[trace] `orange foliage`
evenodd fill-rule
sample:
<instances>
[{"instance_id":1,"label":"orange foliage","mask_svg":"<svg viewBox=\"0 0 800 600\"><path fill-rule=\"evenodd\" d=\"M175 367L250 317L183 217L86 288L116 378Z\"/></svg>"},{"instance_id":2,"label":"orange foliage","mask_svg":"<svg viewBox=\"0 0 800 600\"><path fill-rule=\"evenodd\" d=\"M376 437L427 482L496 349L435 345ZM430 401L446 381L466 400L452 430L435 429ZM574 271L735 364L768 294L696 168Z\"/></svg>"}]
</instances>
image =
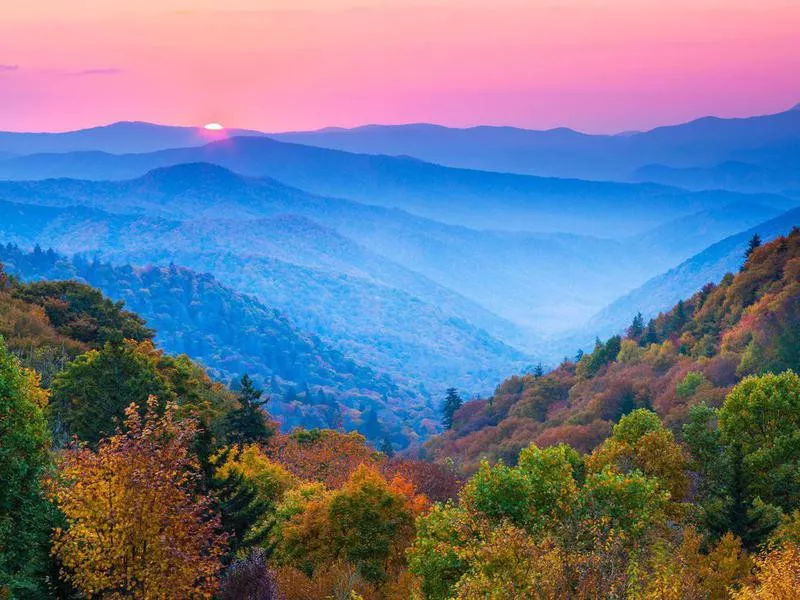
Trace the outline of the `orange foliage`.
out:
<instances>
[{"instance_id":1,"label":"orange foliage","mask_svg":"<svg viewBox=\"0 0 800 600\"><path fill-rule=\"evenodd\" d=\"M383 455L375 451L367 445L364 437L356 432L345 434L330 430L299 431L289 435L279 434L272 437L265 448L268 457L278 462L290 472L300 479L320 482L330 488L338 488L346 482L359 466L363 464L377 466L383 459Z\"/></svg>"}]
</instances>

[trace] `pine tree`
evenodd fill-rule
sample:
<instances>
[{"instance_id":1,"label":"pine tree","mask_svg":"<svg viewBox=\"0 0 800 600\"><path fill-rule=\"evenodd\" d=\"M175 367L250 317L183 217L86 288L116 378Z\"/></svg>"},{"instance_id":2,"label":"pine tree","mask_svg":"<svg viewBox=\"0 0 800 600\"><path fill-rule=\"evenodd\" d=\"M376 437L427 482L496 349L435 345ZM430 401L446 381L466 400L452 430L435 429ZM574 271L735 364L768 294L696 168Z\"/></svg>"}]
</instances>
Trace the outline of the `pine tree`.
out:
<instances>
[{"instance_id":1,"label":"pine tree","mask_svg":"<svg viewBox=\"0 0 800 600\"><path fill-rule=\"evenodd\" d=\"M637 341L639 340L644 331L644 323L642 313L638 312L634 318L632 322L627 331L627 338Z\"/></svg>"},{"instance_id":2,"label":"pine tree","mask_svg":"<svg viewBox=\"0 0 800 600\"><path fill-rule=\"evenodd\" d=\"M534 377L538 378L543 376L544 374L544 369L542 364L541 362L536 364L536 366L533 373Z\"/></svg>"},{"instance_id":3,"label":"pine tree","mask_svg":"<svg viewBox=\"0 0 800 600\"><path fill-rule=\"evenodd\" d=\"M745 259L749 259L751 255L756 249L762 245L762 241L760 235L756 232L749 241L747 249L745 253Z\"/></svg>"},{"instance_id":4,"label":"pine tree","mask_svg":"<svg viewBox=\"0 0 800 600\"><path fill-rule=\"evenodd\" d=\"M652 344L659 343L658 335L656 329L654 320L651 319L648 324L640 340L640 346L646 347Z\"/></svg>"},{"instance_id":5,"label":"pine tree","mask_svg":"<svg viewBox=\"0 0 800 600\"><path fill-rule=\"evenodd\" d=\"M378 418L377 412L375 411L374 407L370 407L365 414L361 428L361 432L367 439L372 440L380 439L381 435L383 432L383 428Z\"/></svg>"},{"instance_id":6,"label":"pine tree","mask_svg":"<svg viewBox=\"0 0 800 600\"><path fill-rule=\"evenodd\" d=\"M455 412L463 405L463 401L455 388L448 388L446 392L446 397L442 408L443 418L443 427L448 430L452 428L453 424L453 417Z\"/></svg>"},{"instance_id":7,"label":"pine tree","mask_svg":"<svg viewBox=\"0 0 800 600\"><path fill-rule=\"evenodd\" d=\"M238 392L240 407L230 412L227 421L228 439L230 443L243 444L265 440L273 433L262 408L269 399L261 400L263 391L256 388L250 377L245 373L240 382L240 388Z\"/></svg>"},{"instance_id":8,"label":"pine tree","mask_svg":"<svg viewBox=\"0 0 800 600\"><path fill-rule=\"evenodd\" d=\"M274 508L264 501L259 499L255 488L239 473L232 472L223 479L213 478L212 488L221 520L221 527L232 536L228 540L229 547L228 560L233 560L241 549L248 547L265 546L275 523L273 519L265 519L265 515L270 514ZM265 550L268 556L274 550L274 546L266 546Z\"/></svg>"}]
</instances>

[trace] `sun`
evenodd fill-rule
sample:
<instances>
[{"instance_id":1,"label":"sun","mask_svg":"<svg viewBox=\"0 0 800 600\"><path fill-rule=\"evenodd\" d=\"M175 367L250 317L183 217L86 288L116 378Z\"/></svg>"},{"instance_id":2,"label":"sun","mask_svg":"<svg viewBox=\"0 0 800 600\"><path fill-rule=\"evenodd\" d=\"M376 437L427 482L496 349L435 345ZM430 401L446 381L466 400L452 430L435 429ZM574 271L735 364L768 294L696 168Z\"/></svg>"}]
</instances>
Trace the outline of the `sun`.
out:
<instances>
[{"instance_id":1,"label":"sun","mask_svg":"<svg viewBox=\"0 0 800 600\"><path fill-rule=\"evenodd\" d=\"M212 131L217 131L222 130L225 128L219 123L215 122L211 122L204 125L204 129Z\"/></svg>"}]
</instances>

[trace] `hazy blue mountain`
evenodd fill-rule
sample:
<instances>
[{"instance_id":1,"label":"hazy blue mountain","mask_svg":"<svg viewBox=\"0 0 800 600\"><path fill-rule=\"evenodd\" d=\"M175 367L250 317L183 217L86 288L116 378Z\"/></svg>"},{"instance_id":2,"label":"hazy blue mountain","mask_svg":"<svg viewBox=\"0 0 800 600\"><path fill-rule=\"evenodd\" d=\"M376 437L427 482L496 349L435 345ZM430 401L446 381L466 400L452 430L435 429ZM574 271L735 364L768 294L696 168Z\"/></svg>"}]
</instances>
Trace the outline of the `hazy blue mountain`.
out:
<instances>
[{"instance_id":1,"label":"hazy blue mountain","mask_svg":"<svg viewBox=\"0 0 800 600\"><path fill-rule=\"evenodd\" d=\"M55 155L33 155L0 162L0 177L15 179L39 179L51 177L73 177L99 180L138 177L155 168L190 162L210 162L249 176L271 178L316 194L347 198L365 203L401 209L427 218L478 229L550 232L556 231L610 237L646 231L669 220L736 201L740 197L727 192L697 195L675 188L646 184L627 184L546 178L447 168L413 159L355 154L280 142L265 138L232 138L203 146L141 154L115 155L92 152ZM786 210L794 204L782 197L765 195L754 201Z\"/></svg>"},{"instance_id":2,"label":"hazy blue mountain","mask_svg":"<svg viewBox=\"0 0 800 600\"><path fill-rule=\"evenodd\" d=\"M407 155L448 166L548 176L624 180L637 169L653 164L675 167L707 168L735 158L737 153L766 146L789 139L800 140L800 109L796 108L779 114L733 119L706 117L683 124L661 127L645 132L628 132L624 135L589 135L563 128L544 131L537 131L506 127L480 127L456 129L431 125L371 126L345 130L333 129L272 135L277 139L335 149L376 154Z\"/></svg>"},{"instance_id":3,"label":"hazy blue mountain","mask_svg":"<svg viewBox=\"0 0 800 600\"><path fill-rule=\"evenodd\" d=\"M80 151L100 151L114 153L150 152L169 148L197 146L234 136L264 135L260 132L243 129L236 129L216 131L207 130L202 127L188 127L160 125L143 122L130 122L126 121L79 130L63 132L0 132L0 159L4 153L16 154L57 153Z\"/></svg>"},{"instance_id":4,"label":"hazy blue mountain","mask_svg":"<svg viewBox=\"0 0 800 600\"><path fill-rule=\"evenodd\" d=\"M97 209L73 206L64 208L0 203L0 211L10 217L0 223L0 238L30 248L36 243L70 254L79 253L87 257L100 256L119 264L179 264L215 275L221 282L286 312L303 330L319 334L335 347L377 371L412 381L419 394L438 393L453 384L471 392L490 391L508 370L522 370L533 360L470 321L470 317L513 333L514 327L476 304L353 243L336 232L297 215L247 221L178 221L138 215L111 214ZM410 291L386 284L390 280Z\"/></svg>"},{"instance_id":5,"label":"hazy blue mountain","mask_svg":"<svg viewBox=\"0 0 800 600\"><path fill-rule=\"evenodd\" d=\"M680 186L692 190L709 189L725 189L752 192L775 192L780 193L794 186L800 185L800 177L796 168L781 169L735 161L728 161L709 168L696 167L690 168L677 168L660 165L648 165L636 170L630 178L634 182L652 182Z\"/></svg>"},{"instance_id":6,"label":"hazy blue mountain","mask_svg":"<svg viewBox=\"0 0 800 600\"><path fill-rule=\"evenodd\" d=\"M719 281L726 273L737 271L743 263L748 242L756 232L765 242L787 233L795 226L800 226L800 209L794 209L712 245L674 268L650 280L638 289L624 295L604 309L582 326L586 337L598 336L603 337L619 332L627 326L638 311L647 318L655 316L661 311L671 307L679 300L702 288L706 283ZM582 339L581 344L591 343L589 339Z\"/></svg>"},{"instance_id":7,"label":"hazy blue mountain","mask_svg":"<svg viewBox=\"0 0 800 600\"><path fill-rule=\"evenodd\" d=\"M626 245L632 253L647 262L658 262L675 265L705 249L715 241L720 241L732 235L739 233L779 215L783 212L772 207L742 201L676 219L647 232L628 239Z\"/></svg>"},{"instance_id":8,"label":"hazy blue mountain","mask_svg":"<svg viewBox=\"0 0 800 600\"><path fill-rule=\"evenodd\" d=\"M264 256L307 267L350 275L395 288L433 304L517 347L536 348L530 334L568 329L618 297L713 242L772 216L776 211L759 203L760 197L705 193L696 195L700 206L714 206L718 198L740 198L736 212L742 219L719 210L716 225L712 212L705 213L706 224L695 221L641 239L628 237L620 241L557 233L518 233L468 229L417 217L402 211L312 195L268 179L247 178L210 164L189 164L155 170L136 180L117 182L95 182L68 180L0 183L0 197L22 202L63 206L79 205L156 220L150 227L160 241L164 261L171 252L193 247L198 252L222 252L245 256ZM135 238L101 241L103 248L118 246L120 252L134 251L143 244ZM95 247L84 233L68 223L67 227L78 243ZM136 229L148 244L153 238L141 222ZM71 238L59 238L58 243L70 244ZM184 223L164 225L163 219ZM77 244L68 250L82 251Z\"/></svg>"}]
</instances>

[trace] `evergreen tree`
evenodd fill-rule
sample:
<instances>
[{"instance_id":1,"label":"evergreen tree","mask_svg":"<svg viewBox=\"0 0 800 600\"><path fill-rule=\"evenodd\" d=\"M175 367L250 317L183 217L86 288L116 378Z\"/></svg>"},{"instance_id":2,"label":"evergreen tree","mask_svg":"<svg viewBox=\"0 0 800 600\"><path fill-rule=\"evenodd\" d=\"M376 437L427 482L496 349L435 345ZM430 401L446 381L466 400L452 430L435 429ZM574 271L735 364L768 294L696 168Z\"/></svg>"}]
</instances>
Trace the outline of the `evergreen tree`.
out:
<instances>
[{"instance_id":1,"label":"evergreen tree","mask_svg":"<svg viewBox=\"0 0 800 600\"><path fill-rule=\"evenodd\" d=\"M230 412L227 421L227 436L230 443L245 444L265 440L273 433L262 407L267 403L268 399L262 400L263 391L256 388L250 376L245 374L240 381L238 396L240 407Z\"/></svg>"},{"instance_id":2,"label":"evergreen tree","mask_svg":"<svg viewBox=\"0 0 800 600\"><path fill-rule=\"evenodd\" d=\"M274 507L259 498L254 486L239 473L231 472L225 479L212 478L212 488L221 520L221 526L231 536L228 540L229 548L228 561L233 560L243 548L265 545L275 524L274 519L265 519L265 515L272 514ZM267 546L265 550L269 555L274 550L274 546Z\"/></svg>"},{"instance_id":3,"label":"evergreen tree","mask_svg":"<svg viewBox=\"0 0 800 600\"><path fill-rule=\"evenodd\" d=\"M749 259L751 255L756 249L762 245L762 241L760 235L756 232L749 241L747 249L745 253L745 259Z\"/></svg>"},{"instance_id":4,"label":"evergreen tree","mask_svg":"<svg viewBox=\"0 0 800 600\"><path fill-rule=\"evenodd\" d=\"M633 340L638 341L642 335L644 331L644 323L642 313L638 312L634 318L626 333L628 338Z\"/></svg>"},{"instance_id":5,"label":"evergreen tree","mask_svg":"<svg viewBox=\"0 0 800 600\"><path fill-rule=\"evenodd\" d=\"M443 418L443 425L445 429L451 429L453 425L453 417L455 412L463 405L463 401L459 395L456 389L451 387L446 390L446 397L442 408Z\"/></svg>"},{"instance_id":6,"label":"evergreen tree","mask_svg":"<svg viewBox=\"0 0 800 600\"><path fill-rule=\"evenodd\" d=\"M536 364L536 366L533 373L534 377L538 378L543 376L544 374L544 369L542 364L541 362Z\"/></svg>"},{"instance_id":7,"label":"evergreen tree","mask_svg":"<svg viewBox=\"0 0 800 600\"><path fill-rule=\"evenodd\" d=\"M670 332L679 334L680 330L687 321L687 314L685 304L683 300L680 300L677 304L670 319Z\"/></svg>"},{"instance_id":8,"label":"evergreen tree","mask_svg":"<svg viewBox=\"0 0 800 600\"><path fill-rule=\"evenodd\" d=\"M393 445L391 441L388 436L383 438L381 445L379 450L388 457L391 458L394 456L394 450Z\"/></svg>"},{"instance_id":9,"label":"evergreen tree","mask_svg":"<svg viewBox=\"0 0 800 600\"><path fill-rule=\"evenodd\" d=\"M383 432L383 428L378 418L377 412L374 407L370 407L366 412L360 429L362 434L369 440L376 440L380 439Z\"/></svg>"},{"instance_id":10,"label":"evergreen tree","mask_svg":"<svg viewBox=\"0 0 800 600\"><path fill-rule=\"evenodd\" d=\"M655 325L655 322L652 318L648 323L648 324L640 340L640 346L646 347L652 344L659 343L659 340Z\"/></svg>"}]
</instances>

